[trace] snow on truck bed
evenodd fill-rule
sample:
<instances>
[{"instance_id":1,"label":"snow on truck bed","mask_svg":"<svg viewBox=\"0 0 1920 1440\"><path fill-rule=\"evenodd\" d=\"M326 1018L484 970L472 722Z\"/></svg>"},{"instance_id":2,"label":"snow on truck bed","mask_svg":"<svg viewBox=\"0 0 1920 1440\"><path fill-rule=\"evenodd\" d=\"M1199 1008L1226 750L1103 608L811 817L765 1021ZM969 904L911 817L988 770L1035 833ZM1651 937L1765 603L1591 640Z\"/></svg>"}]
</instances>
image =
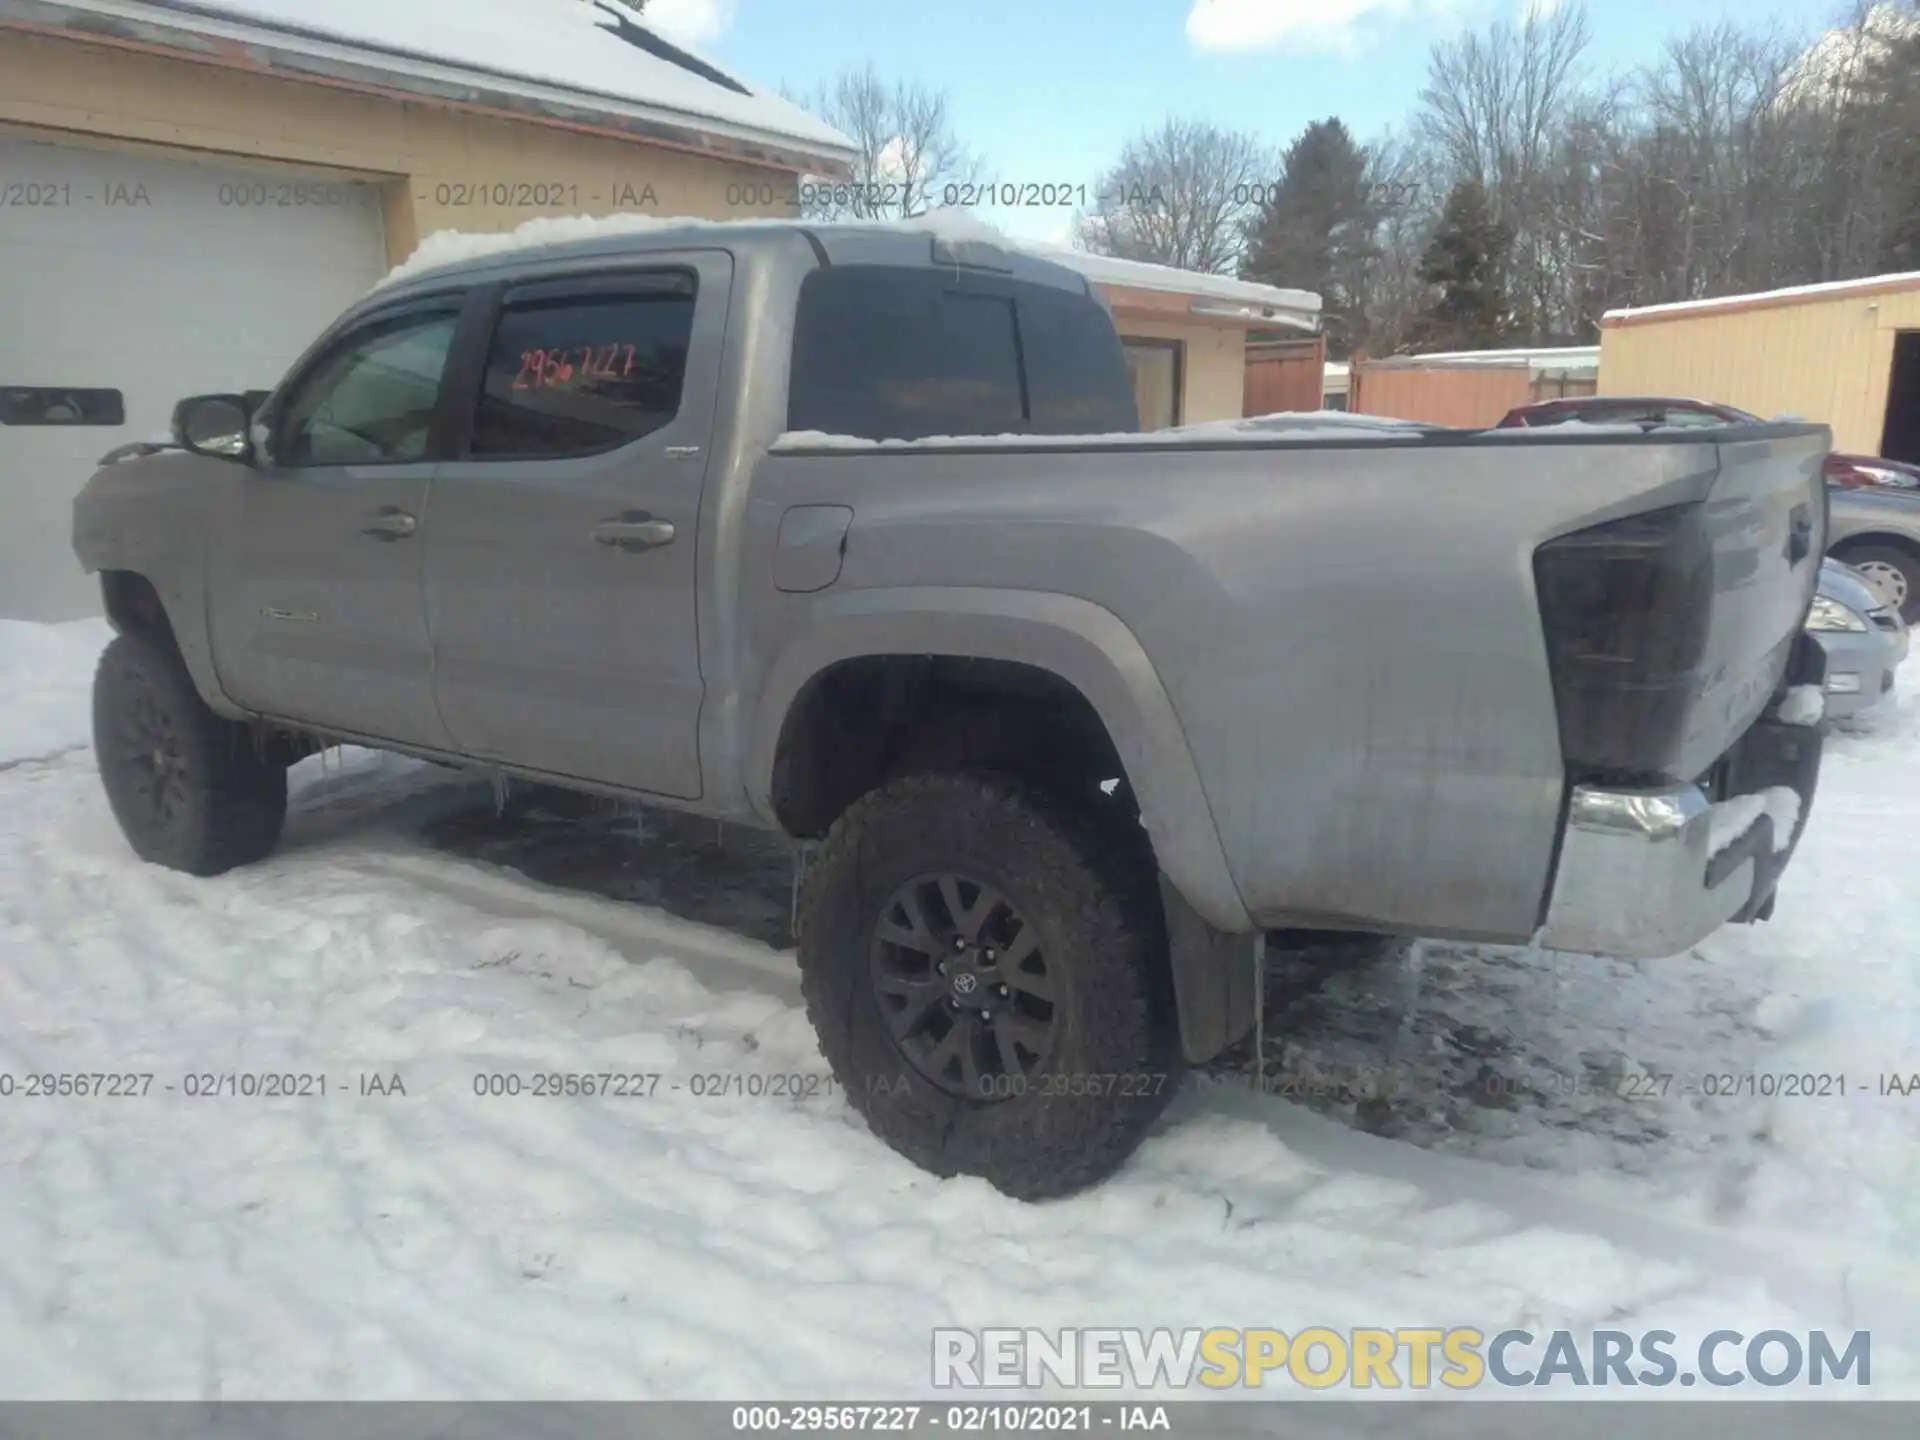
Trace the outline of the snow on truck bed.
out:
<instances>
[{"instance_id":1,"label":"snow on truck bed","mask_svg":"<svg viewBox=\"0 0 1920 1440\"><path fill-rule=\"evenodd\" d=\"M1920 1321L1920 1100L1874 1094L1872 1076L1920 1068L1920 897L1899 837L1920 833L1920 710L1907 702L1871 732L1835 737L1805 840L1771 924L1722 933L1690 956L1638 965L1461 945L1322 977L1274 1015L1270 1059L1293 1074L1381 1080L1374 1110L1252 1095L1237 1077L1190 1077L1165 1124L1111 1183L1068 1201L1025 1207L972 1180L934 1180L875 1142L826 1080L786 953L661 911L553 889L427 844L434 817L490 803L457 774L357 751L298 766L287 842L264 864L203 881L135 862L113 823L91 764L85 686L104 626L0 626L0 1076L89 1071L154 1075L144 1097L0 1099L0 1398L606 1398L660 1396L871 1398L925 1393L933 1325L1477 1325L1484 1328L1873 1329L1873 1396L1920 1395L1909 1345ZM1622 1055L1637 1073L1848 1073L1847 1098L1597 1094L1585 1068ZM643 1098L539 1099L476 1094L490 1075L554 1072L662 1076ZM261 1073L326 1078L324 1099L187 1094ZM640 873L655 861L644 823L614 843ZM769 1094L781 1076L802 1076L799 1098Z\"/></svg>"}]
</instances>

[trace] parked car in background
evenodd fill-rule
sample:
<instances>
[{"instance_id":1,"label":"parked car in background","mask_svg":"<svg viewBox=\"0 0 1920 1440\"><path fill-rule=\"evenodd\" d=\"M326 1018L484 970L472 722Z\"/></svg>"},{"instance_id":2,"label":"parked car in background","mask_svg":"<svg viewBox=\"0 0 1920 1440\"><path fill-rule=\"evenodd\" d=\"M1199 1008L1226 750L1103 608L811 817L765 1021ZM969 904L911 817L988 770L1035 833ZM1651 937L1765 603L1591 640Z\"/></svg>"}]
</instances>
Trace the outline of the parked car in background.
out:
<instances>
[{"instance_id":1,"label":"parked car in background","mask_svg":"<svg viewBox=\"0 0 1920 1440\"><path fill-rule=\"evenodd\" d=\"M1824 467L1832 505L1827 553L1862 572L1909 627L1920 622L1920 466L1876 457L1834 452L1827 457ZM1648 430L1757 423L1759 417L1733 407L1692 399L1660 397L1589 396L1546 401L1513 409L1501 420L1499 428L1538 427L1569 424L1638 425Z\"/></svg>"},{"instance_id":2,"label":"parked car in background","mask_svg":"<svg viewBox=\"0 0 1920 1440\"><path fill-rule=\"evenodd\" d=\"M1830 558L1824 562L1807 624L1826 654L1825 709L1826 718L1848 718L1877 704L1895 689L1895 673L1910 649L1908 627L1863 573Z\"/></svg>"}]
</instances>

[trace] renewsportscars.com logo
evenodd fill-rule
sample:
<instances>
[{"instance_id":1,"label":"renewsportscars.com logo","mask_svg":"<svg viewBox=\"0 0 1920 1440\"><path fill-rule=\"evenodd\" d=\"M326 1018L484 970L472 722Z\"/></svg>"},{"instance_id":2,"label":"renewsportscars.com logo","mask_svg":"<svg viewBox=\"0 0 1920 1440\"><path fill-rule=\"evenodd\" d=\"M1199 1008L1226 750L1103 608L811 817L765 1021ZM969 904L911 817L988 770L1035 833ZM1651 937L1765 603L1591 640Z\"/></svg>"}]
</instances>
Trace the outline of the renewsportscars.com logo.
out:
<instances>
[{"instance_id":1,"label":"renewsportscars.com logo","mask_svg":"<svg viewBox=\"0 0 1920 1440\"><path fill-rule=\"evenodd\" d=\"M1292 1334L1272 1329L935 1329L931 1383L942 1389L1127 1388L1136 1391L1248 1388L1291 1384L1309 1388L1473 1390L1489 1383L1504 1387L1687 1387L1871 1385L1870 1331L1854 1331L1840 1344L1826 1332L1716 1330L1687 1345L1674 1332L1597 1330L1583 1338L1563 1329L1540 1336L1515 1328L1488 1335L1475 1328L1311 1328Z\"/></svg>"}]
</instances>

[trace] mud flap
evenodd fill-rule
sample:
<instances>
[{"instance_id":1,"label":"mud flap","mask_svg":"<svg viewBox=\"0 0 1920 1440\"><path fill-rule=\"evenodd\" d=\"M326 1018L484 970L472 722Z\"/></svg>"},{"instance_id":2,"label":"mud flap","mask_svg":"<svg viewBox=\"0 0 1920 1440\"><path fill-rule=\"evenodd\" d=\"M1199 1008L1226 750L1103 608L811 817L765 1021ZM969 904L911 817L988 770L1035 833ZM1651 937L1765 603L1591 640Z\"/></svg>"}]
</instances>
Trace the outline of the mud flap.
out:
<instances>
[{"instance_id":1,"label":"mud flap","mask_svg":"<svg viewBox=\"0 0 1920 1440\"><path fill-rule=\"evenodd\" d=\"M1754 861L1755 877L1751 898L1729 921L1734 924L1771 919L1778 882L1804 833L1813 802L1823 747L1822 726L1790 724L1766 717L1751 728L1728 755L1725 794L1734 795L1756 793L1777 785L1791 788L1799 797L1798 815L1788 845L1775 851L1772 818L1763 816L1748 833L1716 857L1707 877L1710 884L1748 858ZM1797 637L1783 685L1789 687L1812 685L1824 690L1827 666L1825 652L1812 635L1803 632ZM1778 712L1778 703L1769 708L1768 717Z\"/></svg>"},{"instance_id":2,"label":"mud flap","mask_svg":"<svg viewBox=\"0 0 1920 1440\"><path fill-rule=\"evenodd\" d=\"M1159 877L1183 1056L1191 1064L1208 1061L1252 1031L1256 1022L1253 935L1218 932L1198 915L1163 874Z\"/></svg>"}]
</instances>

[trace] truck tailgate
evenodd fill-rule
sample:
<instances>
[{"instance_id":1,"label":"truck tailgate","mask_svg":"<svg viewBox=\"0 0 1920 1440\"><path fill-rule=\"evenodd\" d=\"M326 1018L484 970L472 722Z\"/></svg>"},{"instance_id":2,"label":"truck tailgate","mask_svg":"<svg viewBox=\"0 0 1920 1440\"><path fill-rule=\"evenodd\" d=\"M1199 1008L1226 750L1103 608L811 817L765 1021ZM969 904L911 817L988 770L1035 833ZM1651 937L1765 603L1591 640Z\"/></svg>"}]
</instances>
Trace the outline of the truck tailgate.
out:
<instances>
[{"instance_id":1,"label":"truck tailgate","mask_svg":"<svg viewBox=\"0 0 1920 1440\"><path fill-rule=\"evenodd\" d=\"M1575 780L1688 783L1706 773L1760 717L1781 681L1816 588L1828 528L1822 462L1830 444L1824 428L1744 427L1716 446L1719 468L1704 501L1651 511L1575 532L1541 545L1534 563L1567 767Z\"/></svg>"}]
</instances>

